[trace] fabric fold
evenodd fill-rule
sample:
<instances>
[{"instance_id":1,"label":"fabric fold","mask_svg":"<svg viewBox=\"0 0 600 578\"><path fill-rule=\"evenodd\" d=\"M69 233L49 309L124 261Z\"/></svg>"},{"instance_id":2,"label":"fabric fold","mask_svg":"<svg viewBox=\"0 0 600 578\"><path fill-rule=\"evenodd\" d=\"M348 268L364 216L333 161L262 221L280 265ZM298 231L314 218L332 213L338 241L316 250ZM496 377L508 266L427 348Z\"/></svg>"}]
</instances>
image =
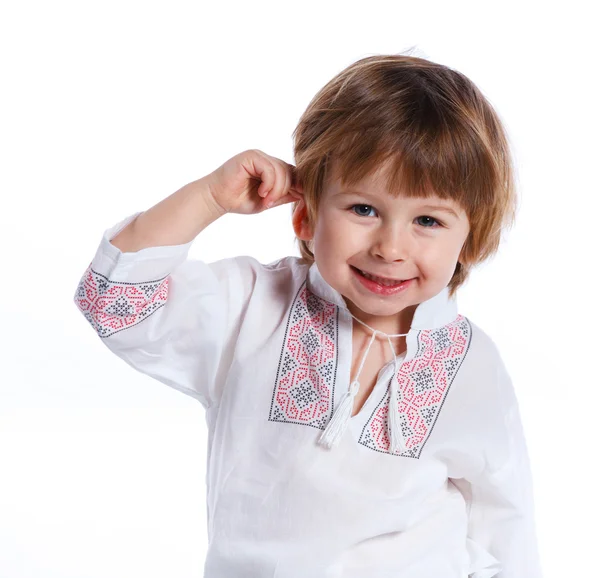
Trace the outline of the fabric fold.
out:
<instances>
[{"instance_id":1,"label":"fabric fold","mask_svg":"<svg viewBox=\"0 0 600 578\"><path fill-rule=\"evenodd\" d=\"M491 578L497 574L501 569L500 562L479 544L471 538L467 537L466 544L470 562L469 563L469 578Z\"/></svg>"}]
</instances>

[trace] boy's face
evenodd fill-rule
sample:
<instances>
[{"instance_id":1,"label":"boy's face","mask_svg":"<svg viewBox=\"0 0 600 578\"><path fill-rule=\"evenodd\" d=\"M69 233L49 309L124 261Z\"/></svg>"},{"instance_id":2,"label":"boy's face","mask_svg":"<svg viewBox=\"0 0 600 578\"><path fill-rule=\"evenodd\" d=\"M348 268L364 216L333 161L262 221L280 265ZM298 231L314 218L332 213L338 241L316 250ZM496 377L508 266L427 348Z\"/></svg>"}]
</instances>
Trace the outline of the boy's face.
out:
<instances>
[{"instance_id":1,"label":"boy's face","mask_svg":"<svg viewBox=\"0 0 600 578\"><path fill-rule=\"evenodd\" d=\"M316 225L312 231L302 216L302 203L298 206L294 220L294 227L299 238L312 241L315 260L323 278L342 295L350 311L365 323L388 333L407 332L417 304L434 296L447 286L455 270L460 253L469 232L468 219L463 209L455 202L437 197L421 198L393 197L385 189L381 173L364 179L356 186L343 189L334 173L326 184L320 200ZM386 288L365 280L356 269L378 276L399 280L410 280L401 288ZM455 211L455 215L431 206L446 207Z\"/></svg>"}]
</instances>

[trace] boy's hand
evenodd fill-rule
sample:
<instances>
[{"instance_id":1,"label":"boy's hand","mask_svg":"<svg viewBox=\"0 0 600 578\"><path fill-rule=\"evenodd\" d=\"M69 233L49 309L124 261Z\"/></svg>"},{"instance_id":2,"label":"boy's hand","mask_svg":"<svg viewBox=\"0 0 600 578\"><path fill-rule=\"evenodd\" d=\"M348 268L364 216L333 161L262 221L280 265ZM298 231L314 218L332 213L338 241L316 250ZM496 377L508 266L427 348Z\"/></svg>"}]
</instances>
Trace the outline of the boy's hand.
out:
<instances>
[{"instance_id":1,"label":"boy's hand","mask_svg":"<svg viewBox=\"0 0 600 578\"><path fill-rule=\"evenodd\" d=\"M255 214L276 206L295 201L302 198L302 188L296 181L295 167L281 160L256 149L251 149L236 155L205 177L209 187L213 200L225 213Z\"/></svg>"}]
</instances>

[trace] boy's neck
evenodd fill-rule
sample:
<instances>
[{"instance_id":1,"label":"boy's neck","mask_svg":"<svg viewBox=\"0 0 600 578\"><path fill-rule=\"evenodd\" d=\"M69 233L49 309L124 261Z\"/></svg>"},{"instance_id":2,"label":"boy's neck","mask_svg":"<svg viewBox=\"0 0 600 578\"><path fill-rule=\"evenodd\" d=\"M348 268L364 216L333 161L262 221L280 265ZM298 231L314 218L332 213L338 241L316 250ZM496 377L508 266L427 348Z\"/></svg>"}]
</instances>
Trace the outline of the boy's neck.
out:
<instances>
[{"instance_id":1,"label":"boy's neck","mask_svg":"<svg viewBox=\"0 0 600 578\"><path fill-rule=\"evenodd\" d=\"M406 334L409 332L417 305L412 305L392 316L380 316L367 314L359 309L352 303L347 303L348 309L353 315L372 328L390 335L397 334ZM371 336L372 332L369 328L354 320L353 321L353 327L357 330L367 335ZM378 334L378 338L384 338L386 337Z\"/></svg>"}]
</instances>

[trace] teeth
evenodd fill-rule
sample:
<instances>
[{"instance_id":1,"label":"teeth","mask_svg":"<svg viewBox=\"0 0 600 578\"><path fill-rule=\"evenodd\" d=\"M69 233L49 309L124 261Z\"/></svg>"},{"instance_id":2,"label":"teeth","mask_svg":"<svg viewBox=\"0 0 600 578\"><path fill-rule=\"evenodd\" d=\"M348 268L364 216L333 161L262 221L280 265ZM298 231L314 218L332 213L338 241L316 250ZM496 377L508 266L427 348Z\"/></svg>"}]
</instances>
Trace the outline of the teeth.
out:
<instances>
[{"instance_id":1,"label":"teeth","mask_svg":"<svg viewBox=\"0 0 600 578\"><path fill-rule=\"evenodd\" d=\"M360 270L363 275L363 276L380 284L386 286L394 286L399 284L404 280L388 280L377 277L365 272L361 270Z\"/></svg>"}]
</instances>

